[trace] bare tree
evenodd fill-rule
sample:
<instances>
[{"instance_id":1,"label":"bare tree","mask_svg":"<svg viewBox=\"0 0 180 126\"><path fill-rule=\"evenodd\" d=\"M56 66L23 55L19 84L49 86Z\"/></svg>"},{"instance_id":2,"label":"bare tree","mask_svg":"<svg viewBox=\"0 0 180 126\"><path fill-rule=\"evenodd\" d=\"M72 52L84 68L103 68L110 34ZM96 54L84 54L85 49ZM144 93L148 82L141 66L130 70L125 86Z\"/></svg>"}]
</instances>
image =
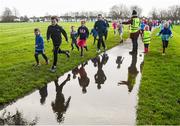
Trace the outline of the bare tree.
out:
<instances>
[{"instance_id":1,"label":"bare tree","mask_svg":"<svg viewBox=\"0 0 180 126\"><path fill-rule=\"evenodd\" d=\"M125 18L129 17L130 13L129 9L124 5L122 4L118 5L116 5L112 6L110 10L110 14L113 19L124 18Z\"/></svg>"},{"instance_id":2,"label":"bare tree","mask_svg":"<svg viewBox=\"0 0 180 126\"><path fill-rule=\"evenodd\" d=\"M158 12L155 7L154 9L153 7L152 11L149 12L149 16L153 19L158 19Z\"/></svg>"},{"instance_id":3,"label":"bare tree","mask_svg":"<svg viewBox=\"0 0 180 126\"><path fill-rule=\"evenodd\" d=\"M10 9L11 8L5 8L4 12L3 10L2 18L2 22L13 22L15 18L15 17Z\"/></svg>"},{"instance_id":4,"label":"bare tree","mask_svg":"<svg viewBox=\"0 0 180 126\"><path fill-rule=\"evenodd\" d=\"M13 10L13 14L16 18L20 16L18 15L20 15L18 10L14 7Z\"/></svg>"},{"instance_id":5,"label":"bare tree","mask_svg":"<svg viewBox=\"0 0 180 126\"><path fill-rule=\"evenodd\" d=\"M169 14L169 18L174 19L172 20L176 20L180 19L180 6L176 5L169 7L168 14Z\"/></svg>"}]
</instances>

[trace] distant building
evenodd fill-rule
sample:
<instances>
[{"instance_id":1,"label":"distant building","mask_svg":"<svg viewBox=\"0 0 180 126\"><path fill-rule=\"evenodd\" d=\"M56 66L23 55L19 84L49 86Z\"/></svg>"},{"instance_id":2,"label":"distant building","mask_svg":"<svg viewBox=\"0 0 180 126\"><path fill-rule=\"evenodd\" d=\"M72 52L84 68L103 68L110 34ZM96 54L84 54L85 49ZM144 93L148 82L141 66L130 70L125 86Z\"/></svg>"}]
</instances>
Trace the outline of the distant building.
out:
<instances>
[{"instance_id":1,"label":"distant building","mask_svg":"<svg viewBox=\"0 0 180 126\"><path fill-rule=\"evenodd\" d=\"M15 17L14 22L20 22L21 21L20 18L16 18Z\"/></svg>"}]
</instances>

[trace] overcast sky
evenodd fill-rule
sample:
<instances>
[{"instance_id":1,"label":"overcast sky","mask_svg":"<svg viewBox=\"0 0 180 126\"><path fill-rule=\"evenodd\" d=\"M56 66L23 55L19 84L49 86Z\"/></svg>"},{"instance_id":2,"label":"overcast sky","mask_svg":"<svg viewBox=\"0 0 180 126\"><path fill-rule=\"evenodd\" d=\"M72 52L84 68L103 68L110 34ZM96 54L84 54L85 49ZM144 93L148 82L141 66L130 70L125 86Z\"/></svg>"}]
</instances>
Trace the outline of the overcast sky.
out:
<instances>
[{"instance_id":1,"label":"overcast sky","mask_svg":"<svg viewBox=\"0 0 180 126\"><path fill-rule=\"evenodd\" d=\"M52 15L60 15L66 12L72 11L102 11L109 12L110 9L113 5L118 4L124 4L128 6L136 5L140 6L143 10L143 15L147 16L149 12L153 7L158 9L161 8L166 8L173 5L180 5L180 0L0 0L0 14L2 14L2 12L5 7L14 8L14 7L17 8L20 14L20 15L37 16L42 16L48 13Z\"/></svg>"}]
</instances>

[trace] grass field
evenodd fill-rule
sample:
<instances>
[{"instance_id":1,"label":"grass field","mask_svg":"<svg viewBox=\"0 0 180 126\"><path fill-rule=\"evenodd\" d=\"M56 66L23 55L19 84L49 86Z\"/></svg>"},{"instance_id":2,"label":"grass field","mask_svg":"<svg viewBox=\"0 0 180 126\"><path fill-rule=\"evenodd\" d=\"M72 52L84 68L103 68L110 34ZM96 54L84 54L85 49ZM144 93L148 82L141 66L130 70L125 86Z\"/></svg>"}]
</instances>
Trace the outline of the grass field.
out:
<instances>
[{"instance_id":1,"label":"grass field","mask_svg":"<svg viewBox=\"0 0 180 126\"><path fill-rule=\"evenodd\" d=\"M88 45L89 51L85 53L85 57L83 58L80 57L80 52L76 51L76 49L72 52L69 60L64 55L59 56L58 61L58 67L56 73L51 73L48 71L52 65L42 65L40 69L36 69L31 65L35 64L34 53L34 36L33 29L37 27L41 28L43 39L46 40L46 31L49 23L11 23L3 24L5 23L0 23L0 68L0 104L6 103L23 96L32 91L43 86L49 82L62 75L66 72L70 70L84 61L96 56L96 46L92 46L93 40L92 36L88 40ZM108 49L113 47L119 43L119 37L113 35L112 29L109 29L109 36L107 42L107 47ZM52 64L52 43L48 43L45 41L45 48L47 56L50 58L50 64ZM77 28L81 23L60 23L68 33L69 36L70 26L73 25ZM62 49L66 49L71 50L70 39L68 44L64 41L62 45ZM89 30L93 27L93 23L87 23ZM43 61L40 55L40 58L43 64L44 60ZM127 34L125 34L125 38L127 38Z\"/></svg>"},{"instance_id":2,"label":"grass field","mask_svg":"<svg viewBox=\"0 0 180 126\"><path fill-rule=\"evenodd\" d=\"M50 65L43 65L38 70L31 66L35 63L34 54L34 37L33 30L35 27L39 27L45 40L47 27L50 23L10 23L8 24L0 23L0 91L0 104L6 103L23 96L38 88L39 88L70 70L84 61L96 56L96 46L92 46L93 40L92 36L88 39L88 43L89 51L85 53L85 57L81 59L79 51L74 50L71 54L71 58L69 59L62 55L58 56L58 67L56 73L51 73L48 71L51 65L52 61L52 43L45 42L46 53L50 59L51 62ZM158 29L153 33L152 42L150 46L150 53L145 56L144 66L143 71L142 82L140 87L138 108L137 115L137 124L180 124L180 71L180 30L180 26L175 26L173 30L174 37L170 40L169 47L165 56L161 56L161 42L160 38L155 36L158 31ZM119 37L113 35L112 28L109 31L109 37L106 43L108 48L111 48L119 44ZM71 24L72 25L79 26L79 23L60 23L66 30L69 34ZM64 40L62 47L62 49L71 49L70 43L67 44ZM93 23L86 23L90 30L93 26ZM124 37L127 38L127 32ZM42 64L44 63L41 57Z\"/></svg>"},{"instance_id":3,"label":"grass field","mask_svg":"<svg viewBox=\"0 0 180 126\"><path fill-rule=\"evenodd\" d=\"M161 41L160 37L156 37L155 35L159 30L160 29L155 30L150 48L150 53L147 55L145 57L143 72L139 95L139 102L137 114L137 124L151 124L155 125L159 124L163 125L168 124L180 124L180 26L175 26L173 30L174 37L170 40L169 46L167 50L167 54L164 56L161 55L162 50L161 49Z\"/></svg>"}]
</instances>

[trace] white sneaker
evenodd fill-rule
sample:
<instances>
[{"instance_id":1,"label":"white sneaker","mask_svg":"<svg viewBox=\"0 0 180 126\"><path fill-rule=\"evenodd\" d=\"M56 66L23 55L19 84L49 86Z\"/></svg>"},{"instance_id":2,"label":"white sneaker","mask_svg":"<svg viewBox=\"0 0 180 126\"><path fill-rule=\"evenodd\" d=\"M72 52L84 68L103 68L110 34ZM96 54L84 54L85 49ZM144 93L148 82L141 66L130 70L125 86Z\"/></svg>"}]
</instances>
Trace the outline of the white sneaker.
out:
<instances>
[{"instance_id":1,"label":"white sneaker","mask_svg":"<svg viewBox=\"0 0 180 126\"><path fill-rule=\"evenodd\" d=\"M56 66L52 66L50 70L50 72L55 73L56 71Z\"/></svg>"},{"instance_id":2,"label":"white sneaker","mask_svg":"<svg viewBox=\"0 0 180 126\"><path fill-rule=\"evenodd\" d=\"M100 48L98 51L97 49L97 53L100 53L101 52Z\"/></svg>"}]
</instances>

